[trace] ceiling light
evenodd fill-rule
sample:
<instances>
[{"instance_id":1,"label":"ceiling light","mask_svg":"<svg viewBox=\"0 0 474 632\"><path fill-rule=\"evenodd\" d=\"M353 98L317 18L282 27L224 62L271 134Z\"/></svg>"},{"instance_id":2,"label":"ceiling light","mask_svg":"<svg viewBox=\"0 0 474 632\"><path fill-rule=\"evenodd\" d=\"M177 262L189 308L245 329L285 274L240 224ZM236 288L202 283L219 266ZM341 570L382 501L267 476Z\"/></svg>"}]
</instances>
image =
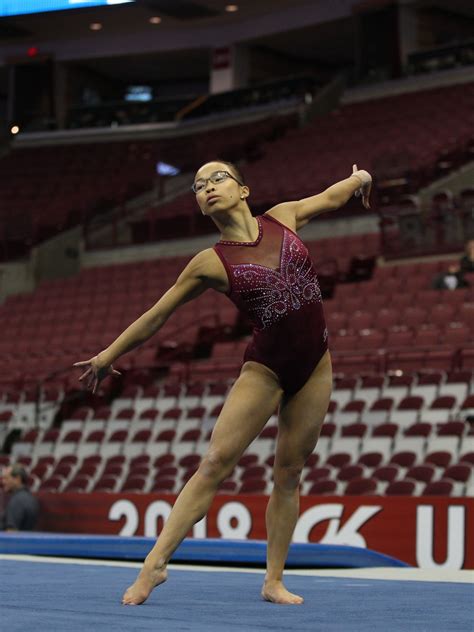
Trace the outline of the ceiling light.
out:
<instances>
[{"instance_id":1,"label":"ceiling light","mask_svg":"<svg viewBox=\"0 0 474 632\"><path fill-rule=\"evenodd\" d=\"M228 12L235 12L239 10L239 8L237 4L228 4L230 5L226 5L225 10Z\"/></svg>"},{"instance_id":2,"label":"ceiling light","mask_svg":"<svg viewBox=\"0 0 474 632\"><path fill-rule=\"evenodd\" d=\"M15 135L19 133L20 130L18 126L16 125L15 125L11 127L11 134Z\"/></svg>"},{"instance_id":3,"label":"ceiling light","mask_svg":"<svg viewBox=\"0 0 474 632\"><path fill-rule=\"evenodd\" d=\"M152 24L160 24L162 20L161 17L157 16L154 16L149 18L149 22Z\"/></svg>"},{"instance_id":4,"label":"ceiling light","mask_svg":"<svg viewBox=\"0 0 474 632\"><path fill-rule=\"evenodd\" d=\"M102 29L103 28L101 23L97 22L93 23L91 23L89 27L91 31L98 31Z\"/></svg>"}]
</instances>

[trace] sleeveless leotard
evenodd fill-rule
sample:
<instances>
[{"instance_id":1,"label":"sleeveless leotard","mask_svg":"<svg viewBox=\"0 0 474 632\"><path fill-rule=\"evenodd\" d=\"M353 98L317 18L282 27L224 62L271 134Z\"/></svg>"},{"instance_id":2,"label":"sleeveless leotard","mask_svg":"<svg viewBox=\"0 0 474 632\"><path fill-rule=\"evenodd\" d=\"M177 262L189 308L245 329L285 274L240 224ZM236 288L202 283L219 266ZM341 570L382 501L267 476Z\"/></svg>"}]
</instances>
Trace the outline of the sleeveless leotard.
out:
<instances>
[{"instance_id":1,"label":"sleeveless leotard","mask_svg":"<svg viewBox=\"0 0 474 632\"><path fill-rule=\"evenodd\" d=\"M244 361L256 361L268 367L277 375L285 394L294 394L304 385L328 347L328 335L323 310L321 293L314 267L306 247L294 232L269 215L256 217L260 231L255 242L219 241L214 247L226 270L230 288L227 294L240 311L246 314L254 328L252 339L244 353Z\"/></svg>"}]
</instances>

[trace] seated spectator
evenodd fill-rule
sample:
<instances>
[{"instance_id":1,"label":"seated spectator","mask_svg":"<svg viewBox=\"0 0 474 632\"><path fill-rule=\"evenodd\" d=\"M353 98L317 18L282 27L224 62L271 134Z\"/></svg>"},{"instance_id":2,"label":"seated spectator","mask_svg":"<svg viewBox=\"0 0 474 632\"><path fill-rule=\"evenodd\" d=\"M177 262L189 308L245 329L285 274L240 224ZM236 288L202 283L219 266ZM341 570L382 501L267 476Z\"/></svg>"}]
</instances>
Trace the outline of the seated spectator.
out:
<instances>
[{"instance_id":1,"label":"seated spectator","mask_svg":"<svg viewBox=\"0 0 474 632\"><path fill-rule=\"evenodd\" d=\"M465 249L465 253L460 259L460 268L463 273L470 273L474 272L474 239L470 239L466 244Z\"/></svg>"},{"instance_id":2,"label":"seated spectator","mask_svg":"<svg viewBox=\"0 0 474 632\"><path fill-rule=\"evenodd\" d=\"M7 495L7 499L4 513L0 518L0 529L8 531L33 530L36 524L39 512L39 505L38 501L31 493L27 487L28 476L25 468L20 465L14 465L4 468L2 476L3 488Z\"/></svg>"},{"instance_id":3,"label":"seated spectator","mask_svg":"<svg viewBox=\"0 0 474 632\"><path fill-rule=\"evenodd\" d=\"M444 289L451 290L468 287L469 284L464 277L464 274L459 264L452 264L448 266L447 271L443 272L434 279L432 288L444 290Z\"/></svg>"}]
</instances>

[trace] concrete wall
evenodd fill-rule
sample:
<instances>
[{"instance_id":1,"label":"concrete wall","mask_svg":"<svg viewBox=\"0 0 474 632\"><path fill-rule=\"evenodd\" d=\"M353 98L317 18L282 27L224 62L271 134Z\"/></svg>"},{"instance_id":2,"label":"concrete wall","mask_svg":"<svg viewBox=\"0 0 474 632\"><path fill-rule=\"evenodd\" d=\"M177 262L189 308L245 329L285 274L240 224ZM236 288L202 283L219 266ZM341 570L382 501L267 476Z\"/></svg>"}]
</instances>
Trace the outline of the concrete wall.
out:
<instances>
[{"instance_id":1,"label":"concrete wall","mask_svg":"<svg viewBox=\"0 0 474 632\"><path fill-rule=\"evenodd\" d=\"M3 303L5 299L8 295L34 291L35 283L31 261L22 261L18 262L0 264L0 303Z\"/></svg>"},{"instance_id":2,"label":"concrete wall","mask_svg":"<svg viewBox=\"0 0 474 632\"><path fill-rule=\"evenodd\" d=\"M82 227L76 227L45 242L33 249L31 256L31 264L35 279L37 283L45 279L61 278L76 275L80 269L80 251L82 235Z\"/></svg>"},{"instance_id":3,"label":"concrete wall","mask_svg":"<svg viewBox=\"0 0 474 632\"><path fill-rule=\"evenodd\" d=\"M456 195L462 190L467 188L474 187L474 161L473 161L445 177L437 181L419 192L419 196L422 206L428 204L434 194L440 191L447 189Z\"/></svg>"},{"instance_id":4,"label":"concrete wall","mask_svg":"<svg viewBox=\"0 0 474 632\"><path fill-rule=\"evenodd\" d=\"M213 246L219 238L219 233L212 234L184 240L171 240L166 242L127 247L111 250L102 250L84 251L81 255L81 267L105 266L120 263L128 263L155 259L159 257L170 257L187 255L191 256L202 250ZM378 216L371 214L354 218L337 218L337 213L330 219L325 220L320 218L311 222L302 229L299 234L303 240L307 241L340 236L370 233L378 232Z\"/></svg>"}]
</instances>

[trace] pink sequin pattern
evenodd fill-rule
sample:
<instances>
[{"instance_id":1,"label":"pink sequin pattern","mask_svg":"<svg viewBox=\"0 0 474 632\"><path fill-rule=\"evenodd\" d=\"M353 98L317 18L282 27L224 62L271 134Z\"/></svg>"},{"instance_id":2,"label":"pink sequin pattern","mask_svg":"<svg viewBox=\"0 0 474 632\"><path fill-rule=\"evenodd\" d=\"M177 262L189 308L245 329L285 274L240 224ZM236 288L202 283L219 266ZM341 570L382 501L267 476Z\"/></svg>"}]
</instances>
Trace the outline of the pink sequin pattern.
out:
<instances>
[{"instance_id":1,"label":"pink sequin pattern","mask_svg":"<svg viewBox=\"0 0 474 632\"><path fill-rule=\"evenodd\" d=\"M264 329L277 322L289 312L299 310L304 304L322 302L321 293L316 274L308 253L303 243L293 234L288 231L284 231L279 269L275 270L258 264L237 264L231 266L233 274L233 290L239 294L244 302L248 316L259 329Z\"/></svg>"}]
</instances>

